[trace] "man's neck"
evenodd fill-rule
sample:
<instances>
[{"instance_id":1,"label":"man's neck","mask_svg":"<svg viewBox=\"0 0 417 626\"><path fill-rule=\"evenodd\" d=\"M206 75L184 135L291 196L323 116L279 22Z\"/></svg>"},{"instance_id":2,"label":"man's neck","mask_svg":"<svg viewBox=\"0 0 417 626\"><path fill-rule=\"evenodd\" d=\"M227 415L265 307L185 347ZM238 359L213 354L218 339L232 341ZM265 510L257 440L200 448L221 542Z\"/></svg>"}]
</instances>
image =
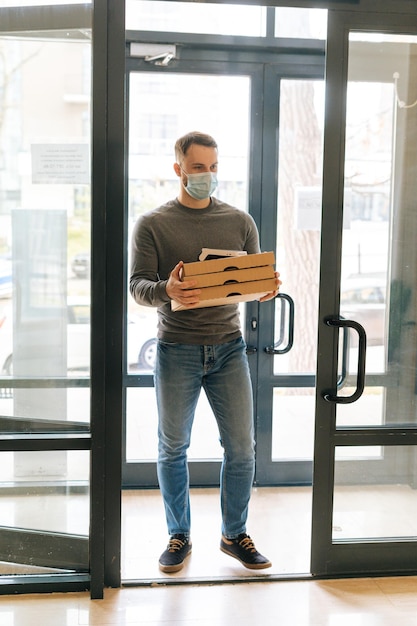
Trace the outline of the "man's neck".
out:
<instances>
[{"instance_id":1,"label":"man's neck","mask_svg":"<svg viewBox=\"0 0 417 626\"><path fill-rule=\"evenodd\" d=\"M208 207L211 202L211 197L200 200L196 199L191 196L183 189L181 189L178 195L178 201L184 206L188 208L197 209L204 209Z\"/></svg>"}]
</instances>

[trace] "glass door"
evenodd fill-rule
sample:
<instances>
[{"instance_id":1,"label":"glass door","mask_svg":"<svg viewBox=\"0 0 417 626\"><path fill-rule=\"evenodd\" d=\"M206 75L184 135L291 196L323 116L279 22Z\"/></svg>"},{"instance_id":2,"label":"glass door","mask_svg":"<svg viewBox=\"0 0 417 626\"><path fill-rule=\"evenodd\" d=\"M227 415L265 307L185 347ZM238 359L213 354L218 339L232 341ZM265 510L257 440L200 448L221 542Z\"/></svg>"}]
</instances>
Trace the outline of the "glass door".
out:
<instances>
[{"instance_id":1,"label":"glass door","mask_svg":"<svg viewBox=\"0 0 417 626\"><path fill-rule=\"evenodd\" d=\"M2 576L71 574L73 583L81 573L84 588L89 585L90 471L90 401L89 378L90 356L90 275L89 260L90 238L90 109L91 31L81 21L80 30L4 33L0 37L0 398L0 462L2 470L0 485L0 556Z\"/></svg>"},{"instance_id":2,"label":"glass door","mask_svg":"<svg viewBox=\"0 0 417 626\"><path fill-rule=\"evenodd\" d=\"M234 63L229 74L224 74L224 64L175 61L174 69L168 64L156 66L142 59L129 59L128 100L128 238L138 216L176 195L178 182L173 170L173 140L191 128L204 126L219 142L219 197L233 205L250 211L259 225L262 251L275 250L278 268L284 278L283 295L274 303L250 303L240 310L246 335L255 396L257 436L257 463L256 484L261 485L311 485L314 423L314 401L319 255L323 112L324 108L323 57L316 57L307 69L299 63L286 66ZM127 300L126 407L124 486L156 486L157 419L152 376L156 329L156 310L137 306L129 295ZM192 485L217 485L222 451L218 441L217 426L203 393L199 401L189 456ZM310 285L310 299L301 298L303 282ZM294 299L301 303L294 318ZM295 332L297 343L294 349L291 339ZM168 95L171 105L168 110L164 103ZM280 142L274 140L279 127ZM137 408L146 406L145 413Z\"/></svg>"},{"instance_id":3,"label":"glass door","mask_svg":"<svg viewBox=\"0 0 417 626\"><path fill-rule=\"evenodd\" d=\"M175 71L168 66L159 68L140 59L131 59L128 86L129 131L128 136L128 242L133 225L141 214L162 204L177 194L178 180L173 169L175 139L192 129L200 129L214 136L219 144L219 198L248 212L259 206L259 179L260 148L254 144L251 156L251 132L257 132L261 115L262 66L237 64L233 68L233 74L222 74L222 64L210 63L175 63ZM156 339L156 310L136 305L129 294L127 309L126 384L126 408L124 485L156 486L157 417L152 375ZM199 485L218 485L222 449L218 440L217 426L206 398L202 393L198 403L191 447L189 452L191 483ZM250 187L249 180L258 181ZM245 311L242 307L241 314L244 319ZM132 68L144 68L138 72ZM165 106L168 98L170 106Z\"/></svg>"},{"instance_id":4,"label":"glass door","mask_svg":"<svg viewBox=\"0 0 417 626\"><path fill-rule=\"evenodd\" d=\"M322 175L324 109L324 58L319 58L307 68L301 64L296 67L266 66L264 138L264 163L270 164L275 174L273 179L267 165L263 171L263 213L261 237L266 248L272 247L276 252L277 268L281 274L283 284L278 298L259 307L259 361L257 407L257 464L256 481L258 485L311 485L314 442L315 399L315 371L316 367L321 219ZM279 139L277 143L274 129L278 129Z\"/></svg>"},{"instance_id":5,"label":"glass door","mask_svg":"<svg viewBox=\"0 0 417 626\"><path fill-rule=\"evenodd\" d=\"M329 16L327 107L325 138L323 218L327 228L323 231L319 323L316 435L313 506L312 573L318 574L415 571L417 537L414 512L416 503L416 362L417 346L416 301L417 267L416 258L417 214L415 204L417 155L415 137L417 117L417 17L378 16L378 25L371 15L340 12ZM347 58L344 73L335 64L340 58Z\"/></svg>"}]
</instances>

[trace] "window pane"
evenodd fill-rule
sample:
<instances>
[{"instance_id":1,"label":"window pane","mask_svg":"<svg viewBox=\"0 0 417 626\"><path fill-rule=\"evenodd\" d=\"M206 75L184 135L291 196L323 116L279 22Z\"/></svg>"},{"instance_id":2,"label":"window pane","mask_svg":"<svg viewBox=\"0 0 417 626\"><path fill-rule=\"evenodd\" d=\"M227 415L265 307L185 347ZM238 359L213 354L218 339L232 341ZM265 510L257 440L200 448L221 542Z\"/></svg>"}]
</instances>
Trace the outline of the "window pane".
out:
<instances>
[{"instance_id":1,"label":"window pane","mask_svg":"<svg viewBox=\"0 0 417 626\"><path fill-rule=\"evenodd\" d=\"M58 5L88 4L90 4L93 0L0 0L0 7L21 7L36 6L51 5L49 6Z\"/></svg>"},{"instance_id":2,"label":"window pane","mask_svg":"<svg viewBox=\"0 0 417 626\"><path fill-rule=\"evenodd\" d=\"M362 32L359 38L351 36L349 41L348 80L346 101L346 126L344 204L340 314L345 318L361 324L367 336L365 390L358 402L347 405L337 404L337 425L414 425L416 421L415 399L416 395L416 344L415 317L416 283L415 243L417 234L414 206L417 189L415 173L417 157L413 135L416 123L416 83L414 65L417 37ZM358 332L350 330L347 351L347 377L338 395L351 395L356 387L358 364ZM343 351L339 351L340 371Z\"/></svg>"},{"instance_id":3,"label":"window pane","mask_svg":"<svg viewBox=\"0 0 417 626\"><path fill-rule=\"evenodd\" d=\"M129 228L131 229L139 216L176 196L178 188L178 179L173 168L175 160L174 145L177 138L193 129L199 129L214 136L219 144L219 198L244 210L248 208L247 192L248 184L250 94L250 78L246 76L227 76L180 74L166 74L153 72L139 73L132 72L130 76L129 127ZM131 388L127 390L126 415L126 450L127 462L154 462L157 455L157 415L154 388ZM127 365L129 373L152 373L155 357L156 309L137 305L129 295L127 318ZM189 458L193 460L204 459L220 459L222 455L216 422L204 393L198 403ZM171 107L166 107L167 97Z\"/></svg>"},{"instance_id":4,"label":"window pane","mask_svg":"<svg viewBox=\"0 0 417 626\"><path fill-rule=\"evenodd\" d=\"M129 218L132 223L143 213L154 208L176 196L178 188L178 179L173 168L175 160L174 145L177 138L193 129L199 129L212 135L219 144L219 196L222 200L242 209L247 209L248 161L250 101L250 79L246 76L223 76L191 74L132 73L130 74L129 129ZM168 99L171 107L165 107Z\"/></svg>"},{"instance_id":5,"label":"window pane","mask_svg":"<svg viewBox=\"0 0 417 626\"><path fill-rule=\"evenodd\" d=\"M272 447L272 460L277 461L313 460L315 412L315 390L306 388L275 388L273 400Z\"/></svg>"},{"instance_id":6,"label":"window pane","mask_svg":"<svg viewBox=\"0 0 417 626\"><path fill-rule=\"evenodd\" d=\"M89 473L90 455L88 451L66 451L40 452L0 452L0 462L2 469L2 478L0 484L0 575L17 574L27 574L57 571L63 571L62 563L66 563L65 570L88 570L89 502Z\"/></svg>"},{"instance_id":7,"label":"window pane","mask_svg":"<svg viewBox=\"0 0 417 626\"><path fill-rule=\"evenodd\" d=\"M274 357L274 374L291 372L314 373L316 366L320 245L321 219L323 133L324 113L324 82L316 80L280 80L280 117L278 184L278 204L276 264L285 279L282 290L294 300L295 306L294 333L294 346L288 353ZM287 337L282 334L288 330L288 305L278 299L276 304L274 345L278 350L288 345Z\"/></svg>"},{"instance_id":8,"label":"window pane","mask_svg":"<svg viewBox=\"0 0 417 626\"><path fill-rule=\"evenodd\" d=\"M89 41L58 41L45 34L43 38L0 38L0 90L6 101L0 131L0 373L11 378L9 386L5 383L0 399L0 411L9 421L4 428L19 429L16 419L32 420L32 424L19 426L30 431L44 428L40 420L89 422L90 317L90 116L91 45ZM25 386L13 386L13 379L30 380ZM58 378L56 386L50 382Z\"/></svg>"},{"instance_id":9,"label":"window pane","mask_svg":"<svg viewBox=\"0 0 417 626\"><path fill-rule=\"evenodd\" d=\"M336 447L333 528L333 541L340 539L366 539L403 537L408 538L416 536L417 497L416 486L416 446L370 446L366 447Z\"/></svg>"},{"instance_id":10,"label":"window pane","mask_svg":"<svg viewBox=\"0 0 417 626\"><path fill-rule=\"evenodd\" d=\"M83 0L81 3L81 0L0 0L0 7L23 7L42 6L46 5L53 6L59 4L91 4L92 0Z\"/></svg>"},{"instance_id":11,"label":"window pane","mask_svg":"<svg viewBox=\"0 0 417 626\"><path fill-rule=\"evenodd\" d=\"M250 78L246 76L223 76L192 74L134 73L130 73L129 127L129 198L129 229L127 247L130 248L131 230L140 215L161 205L177 195L178 179L173 168L175 160L174 145L177 138L193 129L199 129L214 136L219 144L219 197L234 206L247 210L250 97ZM128 294L127 334L127 368L130 373L151 373L154 368L157 318L156 309L137 305ZM171 107L166 107L167 97Z\"/></svg>"},{"instance_id":12,"label":"window pane","mask_svg":"<svg viewBox=\"0 0 417 626\"><path fill-rule=\"evenodd\" d=\"M265 36L265 29L266 9L262 7L243 5L226 5L167 1L127 0L126 5L126 29L133 30L171 31L179 32L215 34L221 35Z\"/></svg>"},{"instance_id":13,"label":"window pane","mask_svg":"<svg viewBox=\"0 0 417 626\"><path fill-rule=\"evenodd\" d=\"M279 37L300 38L312 38L325 40L327 36L327 10L319 9L285 8L275 8L275 36Z\"/></svg>"}]
</instances>

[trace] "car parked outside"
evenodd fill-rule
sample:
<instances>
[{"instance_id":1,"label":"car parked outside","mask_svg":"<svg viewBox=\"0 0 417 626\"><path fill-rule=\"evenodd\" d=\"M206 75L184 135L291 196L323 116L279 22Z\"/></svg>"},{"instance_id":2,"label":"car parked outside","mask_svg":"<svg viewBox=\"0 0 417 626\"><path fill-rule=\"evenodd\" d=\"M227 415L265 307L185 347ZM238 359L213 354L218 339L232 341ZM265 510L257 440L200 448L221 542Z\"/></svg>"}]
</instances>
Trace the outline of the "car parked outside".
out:
<instances>
[{"instance_id":1,"label":"car parked outside","mask_svg":"<svg viewBox=\"0 0 417 626\"><path fill-rule=\"evenodd\" d=\"M364 327L367 338L367 344L371 346L383 345L385 340L386 300L386 279L378 275L379 276L349 277L342 285L340 305L340 314L345 318L358 322ZM358 334L354 332L350 335L354 337ZM354 342L358 340L355 337Z\"/></svg>"},{"instance_id":2,"label":"car parked outside","mask_svg":"<svg viewBox=\"0 0 417 626\"><path fill-rule=\"evenodd\" d=\"M77 278L88 278L90 275L90 253L86 252L76 254L71 261L71 269Z\"/></svg>"}]
</instances>

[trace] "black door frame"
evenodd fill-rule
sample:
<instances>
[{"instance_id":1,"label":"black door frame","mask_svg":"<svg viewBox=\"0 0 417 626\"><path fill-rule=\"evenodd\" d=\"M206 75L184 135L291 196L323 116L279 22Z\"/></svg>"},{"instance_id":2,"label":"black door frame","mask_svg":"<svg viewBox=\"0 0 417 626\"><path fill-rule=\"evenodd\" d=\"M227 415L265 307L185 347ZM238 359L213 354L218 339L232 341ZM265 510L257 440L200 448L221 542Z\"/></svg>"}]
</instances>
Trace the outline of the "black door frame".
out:
<instances>
[{"instance_id":1,"label":"black door frame","mask_svg":"<svg viewBox=\"0 0 417 626\"><path fill-rule=\"evenodd\" d=\"M330 11L326 68L326 121L324 147L323 219L328 227L323 231L320 288L318 351L321 357L318 361L317 376L315 449L312 530L312 552L311 571L314 576L323 576L416 573L417 541L410 539L346 540L332 541L333 494L334 490L335 452L337 446L415 446L417 442L417 428L407 425L353 428L336 426L336 404L326 401L325 394L337 388L338 344L338 335L336 330L325 324L326 317L338 315L340 289L343 218L344 162L347 81L348 39L350 30L391 32L417 34L417 16Z\"/></svg>"},{"instance_id":2,"label":"black door frame","mask_svg":"<svg viewBox=\"0 0 417 626\"><path fill-rule=\"evenodd\" d=\"M8 548L3 550L2 559L6 561L62 569L66 568L77 570L71 573L59 572L40 575L0 576L0 594L30 592L77 591L89 589L97 598L102 596L102 579L96 587L91 583L94 542L88 537L56 532L51 533L23 528L1 527L2 543ZM89 451L92 459L92 433L88 424L37 419L22 419L3 415L0 421L0 451L29 452L82 450ZM56 31L92 29L92 8L85 5L74 5L70 7L60 6L25 7L24 12L20 7L0 8L1 33L24 37L25 33L33 33L38 36L45 31L47 36ZM0 380L1 387L9 389L89 387L89 380L73 378L16 378ZM11 493L28 493L31 488L12 485L10 489ZM88 493L88 484L80 487ZM42 486L34 487L36 494Z\"/></svg>"},{"instance_id":3,"label":"black door frame","mask_svg":"<svg viewBox=\"0 0 417 626\"><path fill-rule=\"evenodd\" d=\"M249 176L250 182L248 206L259 228L263 250L275 249L277 192L276 179L278 156L275 140L278 130L279 81L281 77L302 78L324 78L324 45L315 41L303 44L303 51L294 52L295 42L289 42L289 49L273 51L269 42L262 39L256 40L256 45L238 48L235 42L229 50L223 38L215 37L215 41L223 40L224 51L213 45L211 37L200 37L163 33L128 32L126 71L126 107L129 101L129 77L131 72L151 72L199 74L242 75L251 77L250 155ZM254 390L255 416L261 411L263 418L256 420L260 435L257 447L257 461L260 465L259 477L262 485L279 484L282 476L292 473L292 484L311 483L312 463L293 461L285 470L277 471L277 463L271 462L271 430L267 433L268 426L272 428L272 419L266 418L272 411L272 391L281 377L272 375L273 359L265 353L263 346L273 344L274 303L262 304L254 302L246 304L246 318L245 337L248 345L257 349L248 355ZM152 66L142 58L128 56L130 42L153 43L152 39L164 44L181 41L181 58L164 67ZM156 463L126 463L126 419L124 419L123 434L123 488L157 488ZM220 461L189 462L191 484L195 486L218 486ZM124 372L124 400L128 387L153 387L152 375L132 375ZM314 386L314 374L308 377L292 376L282 376L284 386ZM265 371L265 359L268 367L268 381L262 380L262 394L258 394L259 382L259 364ZM252 320L259 319L262 314L262 324L253 325ZM266 128L265 120L277 126ZM126 124L126 146L128 139L128 124ZM295 469L297 463L303 467ZM263 49L258 50L262 41Z\"/></svg>"}]
</instances>

